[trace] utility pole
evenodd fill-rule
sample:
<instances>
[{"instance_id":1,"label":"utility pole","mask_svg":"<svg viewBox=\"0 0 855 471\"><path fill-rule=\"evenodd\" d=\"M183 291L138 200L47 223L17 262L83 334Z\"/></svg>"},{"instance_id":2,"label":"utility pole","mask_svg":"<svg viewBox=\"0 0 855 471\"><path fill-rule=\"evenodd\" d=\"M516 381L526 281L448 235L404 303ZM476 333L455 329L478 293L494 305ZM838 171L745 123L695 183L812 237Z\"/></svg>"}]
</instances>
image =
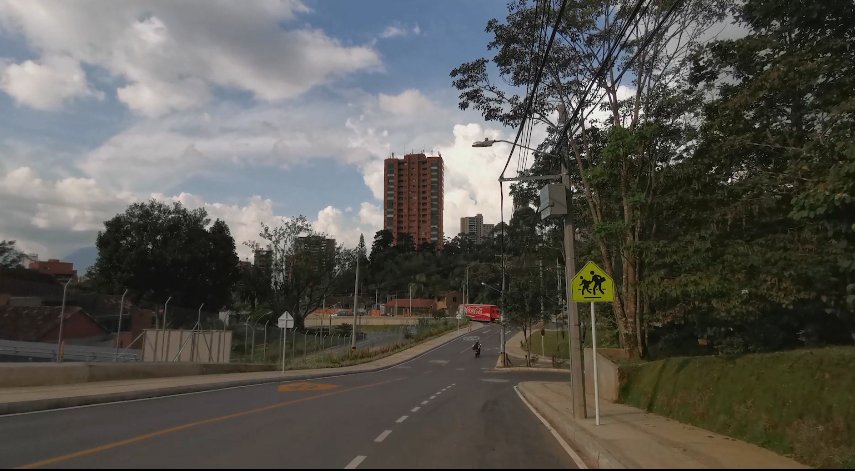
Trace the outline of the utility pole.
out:
<instances>
[{"instance_id":1,"label":"utility pole","mask_svg":"<svg viewBox=\"0 0 855 471\"><path fill-rule=\"evenodd\" d=\"M569 211L564 217L565 280L565 290L569 321L569 353L571 368L572 408L574 419L586 418L586 402L584 382L582 349L580 335L580 323L576 303L572 301L572 294L570 290L570 282L575 275L575 229ZM562 181L569 194L570 186L570 178L566 167L562 162Z\"/></svg>"}]
</instances>

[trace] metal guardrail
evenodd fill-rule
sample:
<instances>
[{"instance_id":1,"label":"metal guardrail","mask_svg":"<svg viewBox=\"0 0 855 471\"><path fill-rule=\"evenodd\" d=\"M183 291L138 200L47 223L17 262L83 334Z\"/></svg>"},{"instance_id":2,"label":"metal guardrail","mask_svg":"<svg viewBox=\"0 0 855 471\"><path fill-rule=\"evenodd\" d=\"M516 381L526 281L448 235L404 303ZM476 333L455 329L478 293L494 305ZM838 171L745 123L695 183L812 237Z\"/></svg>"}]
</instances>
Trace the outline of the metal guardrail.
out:
<instances>
[{"instance_id":1,"label":"metal guardrail","mask_svg":"<svg viewBox=\"0 0 855 471\"><path fill-rule=\"evenodd\" d=\"M63 361L108 362L118 361L123 362L135 362L141 360L141 353L121 351L117 356L114 348L73 345L65 345L63 351ZM0 340L0 355L19 357L47 359L56 362L56 345L43 343Z\"/></svg>"}]
</instances>

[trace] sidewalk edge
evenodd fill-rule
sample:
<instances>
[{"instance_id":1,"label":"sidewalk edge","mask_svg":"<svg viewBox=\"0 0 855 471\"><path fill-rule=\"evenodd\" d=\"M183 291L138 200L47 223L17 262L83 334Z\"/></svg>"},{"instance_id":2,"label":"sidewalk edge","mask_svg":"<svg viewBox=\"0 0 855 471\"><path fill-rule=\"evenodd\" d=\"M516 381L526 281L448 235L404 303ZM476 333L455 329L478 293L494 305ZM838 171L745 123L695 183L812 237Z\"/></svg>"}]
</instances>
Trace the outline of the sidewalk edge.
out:
<instances>
[{"instance_id":1,"label":"sidewalk edge","mask_svg":"<svg viewBox=\"0 0 855 471\"><path fill-rule=\"evenodd\" d=\"M556 408L541 397L531 391L530 386L525 382L518 384L519 391L541 416L545 418L552 428L577 451L588 467L593 469L606 468L617 469L638 468L637 464L626 462L611 452L599 439L577 424L573 419L562 421L557 419L561 414Z\"/></svg>"}]
</instances>

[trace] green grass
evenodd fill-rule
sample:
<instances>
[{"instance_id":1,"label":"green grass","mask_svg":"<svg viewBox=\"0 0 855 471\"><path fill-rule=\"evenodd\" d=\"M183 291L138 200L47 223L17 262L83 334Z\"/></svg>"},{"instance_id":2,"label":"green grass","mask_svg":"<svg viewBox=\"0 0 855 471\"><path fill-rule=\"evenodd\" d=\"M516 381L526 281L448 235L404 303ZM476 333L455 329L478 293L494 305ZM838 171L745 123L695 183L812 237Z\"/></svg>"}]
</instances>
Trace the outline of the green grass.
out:
<instances>
[{"instance_id":1,"label":"green grass","mask_svg":"<svg viewBox=\"0 0 855 471\"><path fill-rule=\"evenodd\" d=\"M740 356L736 358L706 357L676 358L625 365L626 377L621 392L621 399L627 404L761 446L811 466L849 468L855 467L855 347L832 347Z\"/></svg>"},{"instance_id":2,"label":"green grass","mask_svg":"<svg viewBox=\"0 0 855 471\"><path fill-rule=\"evenodd\" d=\"M532 335L531 351L532 353L545 358L549 358L554 355L558 358L565 359L569 359L569 345L566 333L562 336L562 332L556 331L546 331L546 335L543 338L543 342L541 342L540 330L535 330L533 337ZM523 342L522 347L524 351L527 348Z\"/></svg>"}]
</instances>

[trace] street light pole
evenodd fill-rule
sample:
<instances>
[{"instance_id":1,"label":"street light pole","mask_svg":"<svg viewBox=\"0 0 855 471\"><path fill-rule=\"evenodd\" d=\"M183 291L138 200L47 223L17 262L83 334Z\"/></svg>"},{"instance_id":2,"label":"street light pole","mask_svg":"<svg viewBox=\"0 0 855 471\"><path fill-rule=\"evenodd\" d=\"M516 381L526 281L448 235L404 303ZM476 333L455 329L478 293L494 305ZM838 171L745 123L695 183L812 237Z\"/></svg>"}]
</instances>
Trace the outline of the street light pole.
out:
<instances>
[{"instance_id":1,"label":"street light pole","mask_svg":"<svg viewBox=\"0 0 855 471\"><path fill-rule=\"evenodd\" d=\"M68 286L72 280L72 278L68 278L70 279L65 283L63 290L62 306L61 308L59 329L57 345L57 362L62 362L61 354L62 352L62 339L64 320L64 315L66 300L66 291Z\"/></svg>"},{"instance_id":2,"label":"street light pole","mask_svg":"<svg viewBox=\"0 0 855 471\"><path fill-rule=\"evenodd\" d=\"M564 218L565 279L565 290L568 313L569 329L568 341L570 348L569 353L571 365L571 383L573 395L573 417L578 418L586 418L586 400L584 390L584 381L582 359L582 352L579 317L576 304L572 300L570 289L570 284L575 274L575 229L570 215L566 214ZM530 176L510 178L500 177L500 181L529 181L552 180L560 178L568 193L571 187L569 173L562 157L561 175ZM514 145L536 152L540 151L505 140L495 140L486 138L482 141L473 143L471 147L489 147L498 141ZM567 115L559 112L559 120L563 123ZM503 292L505 282L503 271Z\"/></svg>"},{"instance_id":3,"label":"street light pole","mask_svg":"<svg viewBox=\"0 0 855 471\"><path fill-rule=\"evenodd\" d=\"M504 289L500 290L493 287L489 285L484 282L481 282L481 285L488 288L493 290L500 294L500 316L501 330L500 329L501 354L500 352L502 365L507 366L507 361L505 349L505 337L504 314L503 310L504 302ZM503 277L503 289L504 287L504 275Z\"/></svg>"},{"instance_id":4,"label":"street light pole","mask_svg":"<svg viewBox=\"0 0 855 471\"><path fill-rule=\"evenodd\" d=\"M361 252L358 246L357 248L356 261L356 271L354 293L353 310L354 320L352 332L351 343L351 350L354 351L356 350L356 332L357 308L357 303L359 276L359 260L361 256Z\"/></svg>"},{"instance_id":5,"label":"street light pole","mask_svg":"<svg viewBox=\"0 0 855 471\"><path fill-rule=\"evenodd\" d=\"M120 343L121 330L123 313L124 300L127 293L129 289L126 289L123 294L121 298L120 305L120 311L119 315L117 331L116 336L116 347L114 357L114 362L118 360L118 356Z\"/></svg>"},{"instance_id":6,"label":"street light pole","mask_svg":"<svg viewBox=\"0 0 855 471\"><path fill-rule=\"evenodd\" d=\"M169 346L172 338L168 337L167 324L167 313L168 305L172 298L170 295L166 301L164 305L163 318L163 326L162 324L164 335L164 353L163 358L164 362L168 357L169 353Z\"/></svg>"}]
</instances>

